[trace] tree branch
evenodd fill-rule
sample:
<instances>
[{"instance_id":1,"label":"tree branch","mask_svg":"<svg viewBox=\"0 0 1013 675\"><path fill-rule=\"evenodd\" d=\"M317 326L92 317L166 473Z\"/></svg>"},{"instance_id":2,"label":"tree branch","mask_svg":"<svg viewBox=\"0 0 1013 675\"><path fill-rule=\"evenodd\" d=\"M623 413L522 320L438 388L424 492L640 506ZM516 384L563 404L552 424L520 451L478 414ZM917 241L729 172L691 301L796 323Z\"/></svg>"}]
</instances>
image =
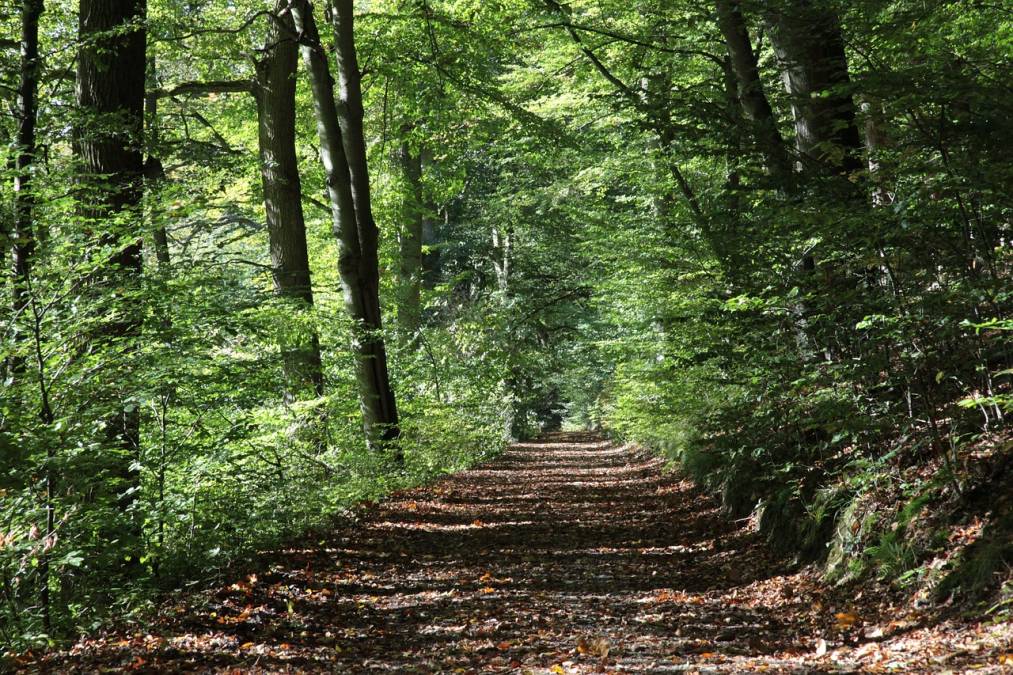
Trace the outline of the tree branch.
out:
<instances>
[{"instance_id":1,"label":"tree branch","mask_svg":"<svg viewBox=\"0 0 1013 675\"><path fill-rule=\"evenodd\" d=\"M581 31L608 37L618 41L666 53L693 56L700 56L708 59L720 66L723 64L719 56L703 50L675 48L669 47L641 40L631 36L605 29L564 21L537 25L524 30L535 30L555 28L571 28L576 31ZM521 32L516 30L514 34Z\"/></svg>"},{"instance_id":2,"label":"tree branch","mask_svg":"<svg viewBox=\"0 0 1013 675\"><path fill-rule=\"evenodd\" d=\"M197 81L180 83L170 88L160 88L151 93L158 98L172 97L181 95L196 96L206 96L211 94L234 93L247 93L252 94L254 90L254 83L250 80L224 80L220 81Z\"/></svg>"}]
</instances>

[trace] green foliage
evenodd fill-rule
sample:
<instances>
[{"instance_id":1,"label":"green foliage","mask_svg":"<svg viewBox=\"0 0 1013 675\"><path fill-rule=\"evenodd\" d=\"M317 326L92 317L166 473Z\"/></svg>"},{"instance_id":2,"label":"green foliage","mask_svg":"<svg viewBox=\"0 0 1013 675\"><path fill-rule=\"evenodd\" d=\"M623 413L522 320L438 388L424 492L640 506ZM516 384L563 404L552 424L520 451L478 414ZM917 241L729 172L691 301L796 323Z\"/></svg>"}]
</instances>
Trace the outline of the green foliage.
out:
<instances>
[{"instance_id":1,"label":"green foliage","mask_svg":"<svg viewBox=\"0 0 1013 675\"><path fill-rule=\"evenodd\" d=\"M402 416L401 462L365 449L348 324L343 303L305 72L299 73L297 142L315 302L311 312L274 294L257 156L257 113L249 93L162 95L144 151L166 166L166 178L145 184L142 208L104 217L82 215L81 201L108 184L82 180L73 155L77 112L71 83L76 25L73 3L49 2L43 21L43 74L33 224L38 244L29 288L5 274L0 316L0 640L17 648L58 639L145 607L153 591L180 587L340 516L353 504L479 461L514 439L561 426L600 429L664 453L740 518L752 513L770 542L803 558L827 557L832 578L910 575L936 543L909 538L929 499L960 499L975 488L984 445L999 464L1009 453L1011 292L1011 113L1007 86L1013 31L1008 12L989 4L867 0L823 3L840 15L849 77L860 129L879 126L885 142L859 149L859 169L794 176L798 185L777 185L729 84L724 45L710 5L650 0L555 3L385 0L360 7L356 36L362 64L369 166L380 241L381 293L390 370ZM263 6L244 2L151 0L147 9L152 88L253 77L253 60L268 26ZM770 40L755 39L768 17L754 3L742 3L779 133L794 161L794 114ZM316 333L322 350L324 395L286 395L280 347ZM1010 555L998 526L949 575L944 590L991 583ZM13 115L0 120L2 250L13 244ZM423 214L425 267L405 280L398 245L410 213ZM139 237L145 240L144 274L132 282L104 262ZM411 280L420 285L421 325L413 335L401 328L403 287ZM139 418L139 446L129 448L109 437L110 420L125 410ZM141 335L108 338L102 327L125 316L142 321ZM2 50L0 85L17 86L17 54ZM397 155L404 149L421 158L422 176L413 186ZM151 243L161 228L167 233L171 265L157 265ZM17 40L18 22L5 14L0 37ZM826 155L841 161L848 153L831 143ZM18 289L28 302L13 310Z\"/></svg>"}]
</instances>

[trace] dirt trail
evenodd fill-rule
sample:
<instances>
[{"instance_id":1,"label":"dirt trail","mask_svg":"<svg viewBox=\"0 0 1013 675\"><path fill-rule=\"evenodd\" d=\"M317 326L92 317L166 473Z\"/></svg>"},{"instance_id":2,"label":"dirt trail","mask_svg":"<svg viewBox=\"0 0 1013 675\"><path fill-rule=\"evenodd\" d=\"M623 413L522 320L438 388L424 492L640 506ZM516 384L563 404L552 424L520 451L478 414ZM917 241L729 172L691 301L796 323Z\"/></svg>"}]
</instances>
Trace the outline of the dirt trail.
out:
<instances>
[{"instance_id":1,"label":"dirt trail","mask_svg":"<svg viewBox=\"0 0 1013 675\"><path fill-rule=\"evenodd\" d=\"M102 668L155 672L453 672L574 673L607 672L817 672L903 670L924 672L967 668L973 661L997 672L1002 637L974 627L927 623L922 617L874 616L872 609L845 605L822 595L810 571L786 572L790 565L771 556L757 535L721 516L712 500L663 469L659 459L583 434L557 434L540 441L514 445L496 460L424 488L401 493L364 512L362 519L307 549L281 551L265 558L262 571L217 591L186 599L145 633L91 639L43 663L57 672L93 672Z\"/></svg>"}]
</instances>

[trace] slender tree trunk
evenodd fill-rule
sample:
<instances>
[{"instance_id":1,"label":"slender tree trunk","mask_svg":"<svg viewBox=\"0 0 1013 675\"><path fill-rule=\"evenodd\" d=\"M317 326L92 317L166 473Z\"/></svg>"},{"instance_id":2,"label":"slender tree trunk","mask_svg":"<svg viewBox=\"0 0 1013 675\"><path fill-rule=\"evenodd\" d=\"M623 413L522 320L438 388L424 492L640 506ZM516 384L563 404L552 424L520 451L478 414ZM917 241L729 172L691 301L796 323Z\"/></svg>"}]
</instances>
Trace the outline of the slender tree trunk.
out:
<instances>
[{"instance_id":1,"label":"slender tree trunk","mask_svg":"<svg viewBox=\"0 0 1013 675\"><path fill-rule=\"evenodd\" d=\"M114 251L103 259L94 284L104 311L112 318L105 322L93 342L106 347L109 360L125 359L136 347L141 332L143 312L138 299L141 269L141 216L139 210L143 189L142 131L145 90L146 42L144 28L145 0L81 0L79 15L80 50L78 54L77 99L82 121L76 131L75 143L85 189L82 198L82 214L89 220L100 246ZM139 457L139 407L129 401L130 373L120 372L114 378L110 372L104 398L113 412L105 422L109 444L122 450L112 470L121 483L120 506L126 510L137 500L138 475L132 466ZM131 536L139 536L139 524L133 523Z\"/></svg>"},{"instance_id":2,"label":"slender tree trunk","mask_svg":"<svg viewBox=\"0 0 1013 675\"><path fill-rule=\"evenodd\" d=\"M738 100L769 173L781 189L787 189L793 181L791 161L778 127L774 112L764 91L759 74L757 59L752 47L747 26L738 0L716 0L718 24L725 41L732 73L735 79Z\"/></svg>"},{"instance_id":3,"label":"slender tree trunk","mask_svg":"<svg viewBox=\"0 0 1013 675\"><path fill-rule=\"evenodd\" d=\"M12 290L13 309L16 315L25 313L32 262L36 247L36 235L34 225L35 198L32 192L32 175L36 161L36 129L38 112L37 97L40 72L39 47L39 20L44 8L43 0L22 0L22 29L20 63L20 76L15 109L17 126L15 140L16 146L14 162L14 222L12 254L13 279ZM12 373L19 376L24 370L25 358L16 354L9 364ZM23 341L20 333L14 332L15 343Z\"/></svg>"},{"instance_id":4,"label":"slender tree trunk","mask_svg":"<svg viewBox=\"0 0 1013 675\"><path fill-rule=\"evenodd\" d=\"M422 243L423 247L422 268L422 283L425 288L434 288L439 277L440 265L440 252L438 246L439 230L436 219L440 211L435 203L425 196L423 191L424 205L422 216ZM421 165L423 176L427 171L427 167L433 165L433 159L431 151L424 147L420 154ZM447 210L442 210L442 217L447 217Z\"/></svg>"},{"instance_id":5,"label":"slender tree trunk","mask_svg":"<svg viewBox=\"0 0 1013 675\"><path fill-rule=\"evenodd\" d=\"M839 20L833 10L817 0L789 0L768 12L772 41L792 107L796 133L796 143L802 159L803 171L808 174L854 172L862 170L860 134L856 124L856 109L850 86L848 67Z\"/></svg>"},{"instance_id":6,"label":"slender tree trunk","mask_svg":"<svg viewBox=\"0 0 1013 675\"><path fill-rule=\"evenodd\" d=\"M491 241L494 253L492 262L497 282L498 289L504 296L510 291L513 235L512 228L509 224L502 228L494 224L491 231Z\"/></svg>"},{"instance_id":7,"label":"slender tree trunk","mask_svg":"<svg viewBox=\"0 0 1013 675\"><path fill-rule=\"evenodd\" d=\"M147 64L145 106L145 139L148 156L145 161L144 172L149 192L157 192L160 185L165 179L165 171L158 153L159 134L157 64L154 56L149 56ZM167 231L163 223L152 222L152 231L156 260L160 268L168 270L171 263Z\"/></svg>"},{"instance_id":8,"label":"slender tree trunk","mask_svg":"<svg viewBox=\"0 0 1013 675\"><path fill-rule=\"evenodd\" d=\"M366 440L371 448L378 448L399 437L398 415L394 393L389 380L385 347L382 334L378 286L377 232L370 210L362 125L361 93L358 86L358 72L354 62L354 46L351 42L351 2L337 16L344 40L339 61L347 71L342 77L342 113L335 100L334 84L312 12L312 6L304 0L297 0L291 8L302 42L301 51L311 78L321 157L325 171L334 230L339 246L339 269L346 308L354 324L353 346L356 356L360 404ZM349 148L357 154L357 159L349 160ZM357 133L358 139L349 140L344 137ZM357 173L350 167L356 163ZM348 106L357 104L350 112Z\"/></svg>"},{"instance_id":9,"label":"slender tree trunk","mask_svg":"<svg viewBox=\"0 0 1013 675\"><path fill-rule=\"evenodd\" d=\"M422 281L424 220L425 214L422 181L422 151L413 151L408 141L403 141L398 154L407 192L402 215L402 225L399 240L400 255L399 268L400 305L398 311L398 317L401 330L406 336L414 336L421 324L421 287Z\"/></svg>"},{"instance_id":10,"label":"slender tree trunk","mask_svg":"<svg viewBox=\"0 0 1013 675\"><path fill-rule=\"evenodd\" d=\"M867 166L873 185L873 194L872 198L874 206L886 206L893 203L894 197L888 174L884 172L882 164L882 153L889 145L889 138L886 132L881 102L871 97L864 97L861 106L864 116L864 123L863 127L867 157Z\"/></svg>"},{"instance_id":11,"label":"slender tree trunk","mask_svg":"<svg viewBox=\"0 0 1013 675\"><path fill-rule=\"evenodd\" d=\"M299 55L291 17L285 15L271 22L262 57L256 64L257 84L255 94L258 110L259 154L275 292L292 301L297 311L302 314L312 309L313 297L296 146L296 73ZM285 397L291 401L307 391L320 395L324 392L319 341L316 331L297 326L290 334L282 337L281 346L286 384Z\"/></svg>"},{"instance_id":12,"label":"slender tree trunk","mask_svg":"<svg viewBox=\"0 0 1013 675\"><path fill-rule=\"evenodd\" d=\"M32 299L31 273L36 247L34 220L35 197L32 193L32 175L36 162L36 130L38 114L37 96L40 72L39 49L39 21L44 8L43 0L23 0L21 15L22 22L19 83L15 108L17 126L15 138L14 177L14 237L12 249L13 274L12 295L14 312L23 316L22 322L31 319L32 330L30 334L37 367L40 390L39 420L48 428L54 422L46 380L45 362L41 350L41 322L37 306ZM39 557L39 587L44 631L52 636L52 618L50 554L54 531L55 446L50 438L46 443L47 462L44 469L45 543ZM11 374L19 376L25 373L26 357L16 353L9 365ZM22 333L14 332L13 340L23 342Z\"/></svg>"}]
</instances>

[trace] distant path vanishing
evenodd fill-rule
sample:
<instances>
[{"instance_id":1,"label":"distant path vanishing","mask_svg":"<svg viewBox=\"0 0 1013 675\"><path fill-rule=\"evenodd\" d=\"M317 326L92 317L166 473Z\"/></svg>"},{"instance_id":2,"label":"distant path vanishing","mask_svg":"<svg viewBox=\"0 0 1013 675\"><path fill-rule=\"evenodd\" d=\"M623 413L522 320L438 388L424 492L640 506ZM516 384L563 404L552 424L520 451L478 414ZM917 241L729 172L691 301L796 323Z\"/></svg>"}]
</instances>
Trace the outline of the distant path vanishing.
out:
<instances>
[{"instance_id":1,"label":"distant path vanishing","mask_svg":"<svg viewBox=\"0 0 1013 675\"><path fill-rule=\"evenodd\" d=\"M812 570L793 571L785 561L771 555L757 534L721 515L714 501L664 468L662 460L632 448L618 446L590 434L558 434L512 446L496 460L426 487L395 494L325 540L264 556L263 570L220 589L181 599L148 632L90 638L67 652L49 655L29 669L56 672L300 672L397 673L788 672L959 671L973 664L999 672L995 645L1004 638L964 626L930 623L916 616L878 616L868 607L878 599L856 597L854 607L824 595ZM961 631L978 636L972 649Z\"/></svg>"}]
</instances>

